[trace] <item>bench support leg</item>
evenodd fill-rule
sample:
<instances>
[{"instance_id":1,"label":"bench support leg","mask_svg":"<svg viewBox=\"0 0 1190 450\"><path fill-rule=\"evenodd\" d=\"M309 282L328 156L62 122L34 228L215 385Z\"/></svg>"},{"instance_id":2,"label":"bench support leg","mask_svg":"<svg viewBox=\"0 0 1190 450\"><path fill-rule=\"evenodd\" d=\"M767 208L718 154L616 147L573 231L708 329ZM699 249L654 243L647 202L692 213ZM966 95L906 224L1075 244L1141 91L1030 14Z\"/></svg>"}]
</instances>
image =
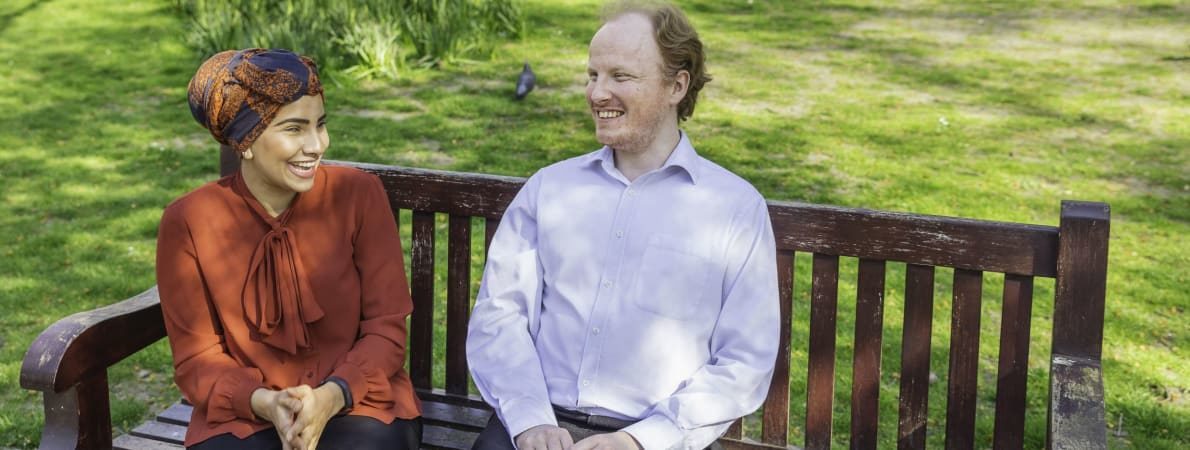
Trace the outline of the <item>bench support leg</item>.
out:
<instances>
[{"instance_id":1,"label":"bench support leg","mask_svg":"<svg viewBox=\"0 0 1190 450\"><path fill-rule=\"evenodd\" d=\"M44 392L45 424L40 445L40 449L63 449L67 448L88 449L103 449L112 447L112 434L106 372L100 374L86 378L77 385L65 391L56 393Z\"/></svg>"}]
</instances>

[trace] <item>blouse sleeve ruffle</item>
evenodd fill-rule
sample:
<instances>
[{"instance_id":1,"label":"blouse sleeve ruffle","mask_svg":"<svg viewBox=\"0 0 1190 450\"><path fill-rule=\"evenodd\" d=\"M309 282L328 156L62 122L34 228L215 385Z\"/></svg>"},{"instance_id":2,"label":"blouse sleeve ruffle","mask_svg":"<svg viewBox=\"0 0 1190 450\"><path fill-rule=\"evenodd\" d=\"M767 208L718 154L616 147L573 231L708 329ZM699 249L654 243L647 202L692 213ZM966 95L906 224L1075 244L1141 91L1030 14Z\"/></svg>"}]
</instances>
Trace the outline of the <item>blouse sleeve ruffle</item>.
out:
<instances>
[{"instance_id":1,"label":"blouse sleeve ruffle","mask_svg":"<svg viewBox=\"0 0 1190 450\"><path fill-rule=\"evenodd\" d=\"M341 378L349 385L354 405L348 405L349 409L353 409L357 406L365 403L369 406L380 409L390 409L395 402L391 381L387 373L370 362L353 354L349 354L335 369L332 374Z\"/></svg>"},{"instance_id":2,"label":"blouse sleeve ruffle","mask_svg":"<svg viewBox=\"0 0 1190 450\"><path fill-rule=\"evenodd\" d=\"M218 378L212 387L206 407L206 417L208 422L212 424L218 424L240 419L255 421L259 421L251 408L251 396L256 389L267 387L262 384L263 376L259 369L248 367L237 367L239 368L223 369L224 373Z\"/></svg>"}]
</instances>

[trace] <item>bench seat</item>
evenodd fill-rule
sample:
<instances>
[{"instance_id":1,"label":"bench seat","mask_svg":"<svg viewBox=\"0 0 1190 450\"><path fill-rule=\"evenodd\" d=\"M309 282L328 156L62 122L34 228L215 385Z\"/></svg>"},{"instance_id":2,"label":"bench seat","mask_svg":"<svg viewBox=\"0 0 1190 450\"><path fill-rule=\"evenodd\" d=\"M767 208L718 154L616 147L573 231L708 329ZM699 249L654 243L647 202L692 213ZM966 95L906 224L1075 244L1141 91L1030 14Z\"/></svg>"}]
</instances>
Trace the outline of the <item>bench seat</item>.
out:
<instances>
[{"instance_id":1,"label":"bench seat","mask_svg":"<svg viewBox=\"0 0 1190 450\"><path fill-rule=\"evenodd\" d=\"M422 399L423 415L423 449L453 449L468 448L486 424L492 412L481 400L474 398L457 398L441 392L430 392L420 391L418 396ZM157 414L155 418L136 427L128 433L114 439L113 448L120 450L181 449L187 427L191 416L192 406L180 400Z\"/></svg>"}]
</instances>

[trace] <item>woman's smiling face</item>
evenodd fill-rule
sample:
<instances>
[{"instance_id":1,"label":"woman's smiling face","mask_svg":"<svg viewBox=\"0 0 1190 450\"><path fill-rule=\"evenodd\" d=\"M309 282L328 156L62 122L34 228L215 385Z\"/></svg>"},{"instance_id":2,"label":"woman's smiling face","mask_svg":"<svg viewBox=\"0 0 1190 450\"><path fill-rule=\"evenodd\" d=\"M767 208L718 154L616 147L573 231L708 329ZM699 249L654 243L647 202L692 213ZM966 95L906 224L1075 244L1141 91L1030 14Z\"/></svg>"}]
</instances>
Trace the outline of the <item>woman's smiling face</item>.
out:
<instances>
[{"instance_id":1,"label":"woman's smiling face","mask_svg":"<svg viewBox=\"0 0 1190 450\"><path fill-rule=\"evenodd\" d=\"M279 109L273 120L243 156L242 172L246 183L257 199L279 214L296 193L305 192L312 188L317 167L329 144L323 98L319 96L306 96Z\"/></svg>"}]
</instances>

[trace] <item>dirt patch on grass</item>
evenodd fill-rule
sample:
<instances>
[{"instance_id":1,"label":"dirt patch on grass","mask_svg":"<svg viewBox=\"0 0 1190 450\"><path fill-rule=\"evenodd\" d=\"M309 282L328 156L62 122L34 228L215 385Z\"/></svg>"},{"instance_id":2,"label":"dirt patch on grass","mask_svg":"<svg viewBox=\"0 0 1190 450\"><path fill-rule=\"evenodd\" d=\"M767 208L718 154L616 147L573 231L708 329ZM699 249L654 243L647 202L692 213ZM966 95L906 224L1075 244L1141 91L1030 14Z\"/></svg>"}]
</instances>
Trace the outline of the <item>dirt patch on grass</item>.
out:
<instances>
[{"instance_id":1,"label":"dirt patch on grass","mask_svg":"<svg viewBox=\"0 0 1190 450\"><path fill-rule=\"evenodd\" d=\"M388 120L394 122L401 122L415 116L425 114L421 111L413 112L398 112L382 110L366 109L342 109L337 112L346 116L370 119L377 119Z\"/></svg>"},{"instance_id":2,"label":"dirt patch on grass","mask_svg":"<svg viewBox=\"0 0 1190 450\"><path fill-rule=\"evenodd\" d=\"M208 133L192 133L184 136L178 136L168 139L156 140L149 142L149 148L153 150L162 151L168 150L179 151L207 151L218 146L218 145Z\"/></svg>"},{"instance_id":3,"label":"dirt patch on grass","mask_svg":"<svg viewBox=\"0 0 1190 450\"><path fill-rule=\"evenodd\" d=\"M443 152L441 142L431 139L421 139L414 148L405 149L394 154L392 159L394 164L419 167L426 167L443 168L452 166L457 160L453 157Z\"/></svg>"},{"instance_id":4,"label":"dirt patch on grass","mask_svg":"<svg viewBox=\"0 0 1190 450\"><path fill-rule=\"evenodd\" d=\"M1141 195L1164 199L1171 199L1177 196L1186 196L1187 194L1162 186L1153 184L1141 179L1134 177L1128 177L1116 182L1110 182L1108 188L1109 190L1117 192L1123 191L1135 195Z\"/></svg>"}]
</instances>

